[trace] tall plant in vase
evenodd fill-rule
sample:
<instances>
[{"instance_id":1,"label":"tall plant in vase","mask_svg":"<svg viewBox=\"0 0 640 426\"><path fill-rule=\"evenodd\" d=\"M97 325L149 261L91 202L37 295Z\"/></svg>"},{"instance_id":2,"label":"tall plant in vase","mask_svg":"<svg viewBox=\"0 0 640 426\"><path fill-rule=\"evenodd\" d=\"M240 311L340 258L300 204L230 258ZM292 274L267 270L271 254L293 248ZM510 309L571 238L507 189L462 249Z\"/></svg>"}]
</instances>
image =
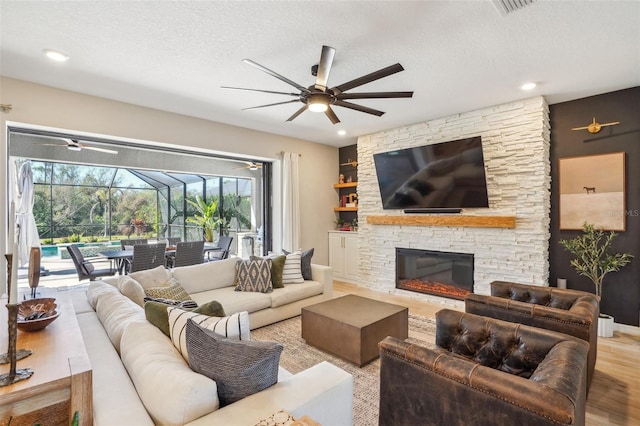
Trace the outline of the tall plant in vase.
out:
<instances>
[{"instance_id":1,"label":"tall plant in vase","mask_svg":"<svg viewBox=\"0 0 640 426\"><path fill-rule=\"evenodd\" d=\"M605 276L611 272L617 272L631 262L633 256L628 253L612 253L611 248L614 238L618 235L614 232L606 233L600 229L596 229L594 225L585 222L583 225L583 233L575 238L567 240L560 240L559 243L569 252L575 257L569 262L577 273L590 279L594 284L597 296L601 299L603 294L603 287ZM599 332L604 337L610 337L612 333L613 318L605 314L601 314L599 321L599 329L601 320L608 318L611 325L608 330Z\"/></svg>"},{"instance_id":2,"label":"tall plant in vase","mask_svg":"<svg viewBox=\"0 0 640 426\"><path fill-rule=\"evenodd\" d=\"M186 201L194 207L195 207L198 213L193 216L186 219L186 222L195 224L203 228L203 236L206 242L212 242L214 238L214 233L217 228L222 222L218 214L218 203L216 199L212 200L210 203L206 203L201 197L196 196L196 201L188 200Z\"/></svg>"}]
</instances>

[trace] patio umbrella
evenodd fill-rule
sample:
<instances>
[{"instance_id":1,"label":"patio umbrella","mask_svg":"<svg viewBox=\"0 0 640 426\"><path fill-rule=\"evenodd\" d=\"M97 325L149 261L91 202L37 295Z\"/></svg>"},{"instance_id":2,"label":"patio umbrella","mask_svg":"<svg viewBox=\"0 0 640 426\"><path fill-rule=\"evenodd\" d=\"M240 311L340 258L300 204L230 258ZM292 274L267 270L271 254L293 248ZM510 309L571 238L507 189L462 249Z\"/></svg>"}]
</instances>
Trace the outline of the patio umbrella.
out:
<instances>
[{"instance_id":1,"label":"patio umbrella","mask_svg":"<svg viewBox=\"0 0 640 426\"><path fill-rule=\"evenodd\" d=\"M33 213L34 195L33 176L30 161L27 161L21 165L18 173L17 186L16 214L15 223L20 226L20 231L18 243L18 251L17 255L18 261L18 266L23 266L29 261L30 253L32 247L40 247L40 241L38 232Z\"/></svg>"}]
</instances>

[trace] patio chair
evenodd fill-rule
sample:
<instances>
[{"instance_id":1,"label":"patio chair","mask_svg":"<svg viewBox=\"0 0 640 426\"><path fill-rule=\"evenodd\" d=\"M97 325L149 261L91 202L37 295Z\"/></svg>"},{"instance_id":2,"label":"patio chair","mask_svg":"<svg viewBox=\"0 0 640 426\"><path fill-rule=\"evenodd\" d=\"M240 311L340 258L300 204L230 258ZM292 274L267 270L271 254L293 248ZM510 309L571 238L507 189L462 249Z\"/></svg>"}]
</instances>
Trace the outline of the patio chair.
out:
<instances>
[{"instance_id":1,"label":"patio chair","mask_svg":"<svg viewBox=\"0 0 640 426\"><path fill-rule=\"evenodd\" d=\"M81 281L88 278L91 282L100 277L111 276L118 272L112 268L95 269L95 266L90 262L85 260L83 255L78 246L74 244L67 246L67 251L69 252L70 256L74 263L75 268L78 275L78 279Z\"/></svg>"},{"instance_id":2,"label":"patio chair","mask_svg":"<svg viewBox=\"0 0 640 426\"><path fill-rule=\"evenodd\" d=\"M227 236L221 236L218 241L217 246L218 246L218 250L207 251L207 257L209 261L213 261L222 260L228 258L229 253L231 244L233 240L233 237Z\"/></svg>"},{"instance_id":3,"label":"patio chair","mask_svg":"<svg viewBox=\"0 0 640 426\"><path fill-rule=\"evenodd\" d=\"M177 246L178 243L182 241L182 238L180 237L167 237L166 239L168 243L169 246Z\"/></svg>"},{"instance_id":4,"label":"patio chair","mask_svg":"<svg viewBox=\"0 0 640 426\"><path fill-rule=\"evenodd\" d=\"M129 249L135 245L140 244L148 244L148 240L146 239L124 239L122 240L121 241L121 246L123 250L125 250Z\"/></svg>"},{"instance_id":5,"label":"patio chair","mask_svg":"<svg viewBox=\"0 0 640 426\"><path fill-rule=\"evenodd\" d=\"M199 264L204 262L204 241L194 241L190 242L177 242L175 254L173 261L173 267L185 266Z\"/></svg>"},{"instance_id":6,"label":"patio chair","mask_svg":"<svg viewBox=\"0 0 640 426\"><path fill-rule=\"evenodd\" d=\"M155 268L159 266L166 266L165 254L166 252L166 243L159 243L157 244L137 244L133 246L133 254L129 270L129 272L133 272Z\"/></svg>"}]
</instances>

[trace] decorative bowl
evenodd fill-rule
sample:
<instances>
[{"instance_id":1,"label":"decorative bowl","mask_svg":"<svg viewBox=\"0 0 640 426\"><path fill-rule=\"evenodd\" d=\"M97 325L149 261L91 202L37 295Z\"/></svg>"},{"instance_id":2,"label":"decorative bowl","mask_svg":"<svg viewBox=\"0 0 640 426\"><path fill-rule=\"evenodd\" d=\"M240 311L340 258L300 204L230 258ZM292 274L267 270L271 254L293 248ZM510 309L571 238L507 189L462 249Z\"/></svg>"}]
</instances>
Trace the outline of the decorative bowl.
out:
<instances>
[{"instance_id":1,"label":"decorative bowl","mask_svg":"<svg viewBox=\"0 0 640 426\"><path fill-rule=\"evenodd\" d=\"M56 311L57 305L55 302L56 298L37 298L35 299L27 300L21 303L18 309L17 322L17 329L24 331L38 331L43 329L55 320L60 314Z\"/></svg>"}]
</instances>

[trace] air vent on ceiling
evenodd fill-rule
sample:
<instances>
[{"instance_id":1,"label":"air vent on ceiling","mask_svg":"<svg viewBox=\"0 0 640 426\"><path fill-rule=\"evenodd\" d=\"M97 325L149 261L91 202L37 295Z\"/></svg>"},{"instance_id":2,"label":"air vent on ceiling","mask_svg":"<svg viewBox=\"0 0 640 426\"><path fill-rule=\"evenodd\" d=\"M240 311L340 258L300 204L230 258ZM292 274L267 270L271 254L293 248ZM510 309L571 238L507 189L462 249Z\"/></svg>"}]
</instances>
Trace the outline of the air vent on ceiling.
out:
<instances>
[{"instance_id":1,"label":"air vent on ceiling","mask_svg":"<svg viewBox=\"0 0 640 426\"><path fill-rule=\"evenodd\" d=\"M494 5L501 15L505 16L510 13L518 10L532 3L536 0L492 0Z\"/></svg>"}]
</instances>

